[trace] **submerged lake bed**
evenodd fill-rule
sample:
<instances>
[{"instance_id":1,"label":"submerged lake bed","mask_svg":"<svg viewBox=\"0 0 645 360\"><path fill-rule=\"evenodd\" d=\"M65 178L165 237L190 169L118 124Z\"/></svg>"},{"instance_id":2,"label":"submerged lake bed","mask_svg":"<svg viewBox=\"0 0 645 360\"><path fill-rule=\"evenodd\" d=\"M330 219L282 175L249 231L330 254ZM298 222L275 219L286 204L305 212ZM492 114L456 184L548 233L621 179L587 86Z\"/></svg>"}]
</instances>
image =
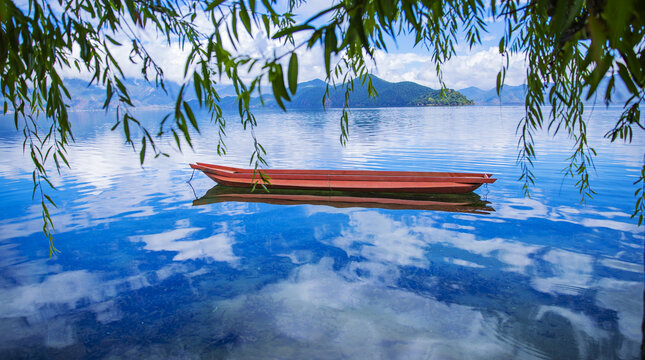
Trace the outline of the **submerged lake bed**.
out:
<instances>
[{"instance_id":1,"label":"submerged lake bed","mask_svg":"<svg viewBox=\"0 0 645 360\"><path fill-rule=\"evenodd\" d=\"M50 259L38 202L32 202L31 162L22 151L22 137L8 120L0 126L0 358L264 358L597 359L640 358L643 314L643 230L633 218L635 184L644 160L645 140L636 136L631 144L611 143L603 137L622 109L598 107L589 111L589 142L598 152L590 182L597 195L582 204L574 180L561 174L573 145L565 136L537 135L536 184L525 198L518 168L516 127L524 107L468 107L351 109L348 145L340 146L340 110L258 111L255 134L266 150L270 168L347 169L476 172L492 173L498 181L477 190L475 197L491 209L483 212L456 212L449 209L403 209L299 203L290 205L237 201L195 203L216 185L200 172L193 173L188 164L196 161L241 167L248 164L253 144L250 133L242 130L233 113L228 115L226 157L217 156L217 128L205 118L199 123L203 133L193 135L194 150L172 151L170 158L147 159L143 167L120 133L110 131L114 116L101 113L75 113L72 122L76 143L69 147L70 168L51 178L59 190L50 192L59 207L52 212L58 254ZM139 112L140 118L153 129L166 112ZM172 138L159 140L169 150Z\"/></svg>"}]
</instances>

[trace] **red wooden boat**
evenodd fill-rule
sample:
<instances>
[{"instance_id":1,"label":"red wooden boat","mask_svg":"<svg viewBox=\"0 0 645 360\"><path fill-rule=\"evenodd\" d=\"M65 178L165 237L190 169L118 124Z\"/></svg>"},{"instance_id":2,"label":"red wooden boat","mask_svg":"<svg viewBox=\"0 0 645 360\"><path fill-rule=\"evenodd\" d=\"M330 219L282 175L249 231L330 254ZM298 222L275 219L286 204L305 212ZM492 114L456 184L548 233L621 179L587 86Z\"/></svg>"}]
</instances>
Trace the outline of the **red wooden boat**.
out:
<instances>
[{"instance_id":1,"label":"red wooden boat","mask_svg":"<svg viewBox=\"0 0 645 360\"><path fill-rule=\"evenodd\" d=\"M252 169L243 169L202 163L190 164L193 169L200 170L213 180L222 185L237 187L250 187L263 184L268 188L283 189L329 190L342 191L391 192L420 193L465 193L473 191L485 183L492 183L496 181L490 174L476 173L424 172L392 171L346 170L311 170L263 169L256 172ZM262 172L263 176L268 177L269 183L264 183L258 172Z\"/></svg>"}]
</instances>

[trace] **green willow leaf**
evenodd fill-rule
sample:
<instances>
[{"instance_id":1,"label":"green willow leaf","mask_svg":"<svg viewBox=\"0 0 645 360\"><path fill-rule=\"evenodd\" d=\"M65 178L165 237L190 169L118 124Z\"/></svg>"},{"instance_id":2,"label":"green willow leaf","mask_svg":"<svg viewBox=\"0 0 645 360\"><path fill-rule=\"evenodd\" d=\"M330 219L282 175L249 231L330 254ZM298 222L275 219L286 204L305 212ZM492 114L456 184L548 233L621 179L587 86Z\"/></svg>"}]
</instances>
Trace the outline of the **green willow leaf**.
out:
<instances>
[{"instance_id":1,"label":"green willow leaf","mask_svg":"<svg viewBox=\"0 0 645 360\"><path fill-rule=\"evenodd\" d=\"M200 132L199 127L193 112L191 108L187 102L183 100L183 104L184 110L188 117L190 122L194 129L198 132Z\"/></svg>"},{"instance_id":2,"label":"green willow leaf","mask_svg":"<svg viewBox=\"0 0 645 360\"><path fill-rule=\"evenodd\" d=\"M146 146L147 142L145 137L142 138L142 143L139 155L140 164L143 165L144 163L146 150Z\"/></svg>"},{"instance_id":3,"label":"green willow leaf","mask_svg":"<svg viewBox=\"0 0 645 360\"><path fill-rule=\"evenodd\" d=\"M252 35L251 21L249 16L245 4L244 6L244 1L240 1L240 10L239 15L242 22L246 30L249 35Z\"/></svg>"},{"instance_id":4,"label":"green willow leaf","mask_svg":"<svg viewBox=\"0 0 645 360\"><path fill-rule=\"evenodd\" d=\"M297 89L298 69L298 62L297 55L295 52L291 55L288 68L288 77L289 87L292 94L295 94Z\"/></svg>"},{"instance_id":5,"label":"green willow leaf","mask_svg":"<svg viewBox=\"0 0 645 360\"><path fill-rule=\"evenodd\" d=\"M215 0L211 2L210 2L205 9L205 11L211 11L221 4L227 0Z\"/></svg>"},{"instance_id":6,"label":"green willow leaf","mask_svg":"<svg viewBox=\"0 0 645 360\"><path fill-rule=\"evenodd\" d=\"M316 29L312 26L307 24L303 24L286 28L285 28L275 33L272 37L274 39L278 39L285 36L294 34L295 33L301 31L307 30L311 30Z\"/></svg>"}]
</instances>

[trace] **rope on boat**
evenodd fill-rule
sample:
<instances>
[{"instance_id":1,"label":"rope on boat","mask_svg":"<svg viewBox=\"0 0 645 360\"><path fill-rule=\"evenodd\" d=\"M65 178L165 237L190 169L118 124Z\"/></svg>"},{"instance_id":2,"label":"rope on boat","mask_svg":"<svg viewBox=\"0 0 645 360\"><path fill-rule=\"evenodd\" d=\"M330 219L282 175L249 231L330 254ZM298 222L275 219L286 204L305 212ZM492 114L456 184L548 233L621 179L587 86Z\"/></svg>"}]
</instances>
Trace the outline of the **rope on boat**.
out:
<instances>
[{"instance_id":1,"label":"rope on boat","mask_svg":"<svg viewBox=\"0 0 645 360\"><path fill-rule=\"evenodd\" d=\"M194 188L190 182L189 180L187 183L191 189L194 195L196 201L198 198L198 197Z\"/></svg>"},{"instance_id":2,"label":"rope on boat","mask_svg":"<svg viewBox=\"0 0 645 360\"><path fill-rule=\"evenodd\" d=\"M190 178L187 182L188 183L190 183L193 178L195 171L195 170L194 168Z\"/></svg>"}]
</instances>

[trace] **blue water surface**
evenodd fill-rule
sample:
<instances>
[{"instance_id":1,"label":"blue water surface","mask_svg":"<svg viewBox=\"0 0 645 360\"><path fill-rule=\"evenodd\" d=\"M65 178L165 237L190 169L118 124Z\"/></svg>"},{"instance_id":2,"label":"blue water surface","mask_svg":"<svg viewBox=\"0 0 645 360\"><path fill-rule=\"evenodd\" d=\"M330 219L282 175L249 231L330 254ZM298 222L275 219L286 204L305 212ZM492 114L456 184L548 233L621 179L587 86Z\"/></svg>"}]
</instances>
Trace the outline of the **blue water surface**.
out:
<instances>
[{"instance_id":1,"label":"blue water surface","mask_svg":"<svg viewBox=\"0 0 645 360\"><path fill-rule=\"evenodd\" d=\"M193 175L188 163L197 161L247 167L254 143L231 114L227 131L228 155L217 157L217 128L205 117L200 121L202 132L194 135L194 150L173 151L171 137L158 140L171 157L148 158L143 167L120 133L111 131L114 115L93 112L72 114L75 142L69 149L70 169L50 173L58 191L49 191L59 207L52 210L58 254L51 258L43 232L38 193L32 202L32 166L11 118L4 117L0 127L0 358L89 358L382 359L627 359L640 357L643 313L643 231L630 216L636 202L633 195L645 152L645 141L639 133L631 144L611 143L602 137L621 113L619 108L588 110L590 143L598 152L590 182L597 195L581 205L575 180L562 175L573 143L564 135L537 134L536 184L525 198L519 176L515 128L524 111L522 107L474 107L353 109L350 118L350 139L346 147L339 145L339 111L258 111L256 136L266 149L270 167L483 172L493 173L498 182L475 191L492 209L488 214L425 210L403 210L299 204L286 205L246 202L220 202L195 206L193 202L216 184L199 172ZM144 123L154 126L168 111L138 112Z\"/></svg>"}]
</instances>

